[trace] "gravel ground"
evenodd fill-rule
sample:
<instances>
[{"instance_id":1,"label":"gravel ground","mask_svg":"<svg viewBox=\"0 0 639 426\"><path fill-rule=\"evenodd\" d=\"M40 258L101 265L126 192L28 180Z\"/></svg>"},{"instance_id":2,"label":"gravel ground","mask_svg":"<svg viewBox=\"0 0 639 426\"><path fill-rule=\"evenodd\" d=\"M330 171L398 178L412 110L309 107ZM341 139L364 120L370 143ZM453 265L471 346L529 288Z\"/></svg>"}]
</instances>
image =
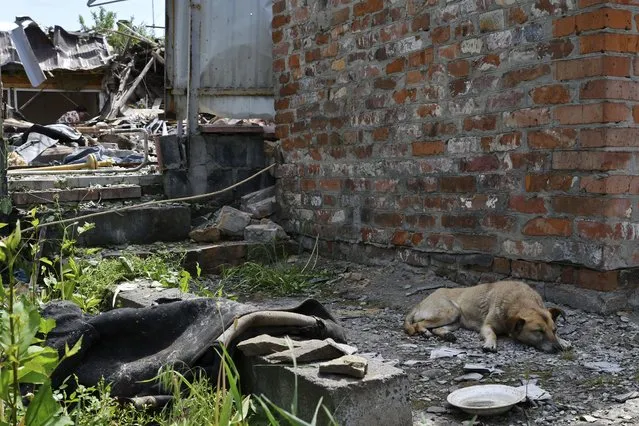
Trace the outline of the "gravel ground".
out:
<instances>
[{"instance_id":1,"label":"gravel ground","mask_svg":"<svg viewBox=\"0 0 639 426\"><path fill-rule=\"evenodd\" d=\"M622 424L639 425L639 334L639 319L635 314L622 312L606 317L563 307L568 317L559 323L559 335L573 343L574 350L560 354L546 354L503 337L498 340L498 353L481 352L481 338L478 333L465 330L456 331L457 342L451 343L419 336L410 338L402 330L403 319L407 311L435 288L456 285L423 269L397 265L372 267L320 259L317 267L332 270L339 278L325 283L318 294L313 295L330 309L347 329L349 343L358 347L360 352L376 357L381 357L406 371L412 386L412 400L414 425L439 425L472 424L471 416L448 406L446 398L451 391L461 387L482 383L499 383L516 386L526 383L535 384L546 392L541 400L523 402L505 415L478 419L475 424L498 425L528 424L533 425ZM463 378L466 363L481 364L493 371L470 380ZM458 354L450 357L431 359L431 352L441 348L457 350Z\"/></svg>"}]
</instances>

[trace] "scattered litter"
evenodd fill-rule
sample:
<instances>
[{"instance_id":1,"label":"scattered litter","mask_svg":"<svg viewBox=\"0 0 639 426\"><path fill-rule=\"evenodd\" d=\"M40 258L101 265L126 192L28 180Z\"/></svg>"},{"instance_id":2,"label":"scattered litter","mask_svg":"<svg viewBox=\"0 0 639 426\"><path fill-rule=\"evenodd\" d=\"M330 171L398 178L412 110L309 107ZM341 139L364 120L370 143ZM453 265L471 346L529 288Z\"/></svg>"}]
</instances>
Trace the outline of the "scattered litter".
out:
<instances>
[{"instance_id":1,"label":"scattered litter","mask_svg":"<svg viewBox=\"0 0 639 426\"><path fill-rule=\"evenodd\" d=\"M494 367L490 367L482 364L476 364L468 363L463 366L464 372L473 372L483 374L501 374L505 372L500 369Z\"/></svg>"},{"instance_id":2,"label":"scattered litter","mask_svg":"<svg viewBox=\"0 0 639 426\"><path fill-rule=\"evenodd\" d=\"M605 361L598 361L596 362L590 362L584 363L584 366L589 369L600 372L611 373L617 373L623 371L623 368L620 367L619 364Z\"/></svg>"},{"instance_id":3,"label":"scattered litter","mask_svg":"<svg viewBox=\"0 0 639 426\"><path fill-rule=\"evenodd\" d=\"M445 347L441 347L432 350L430 354L430 359L447 358L451 357L455 357L466 352L466 351L458 349Z\"/></svg>"}]
</instances>

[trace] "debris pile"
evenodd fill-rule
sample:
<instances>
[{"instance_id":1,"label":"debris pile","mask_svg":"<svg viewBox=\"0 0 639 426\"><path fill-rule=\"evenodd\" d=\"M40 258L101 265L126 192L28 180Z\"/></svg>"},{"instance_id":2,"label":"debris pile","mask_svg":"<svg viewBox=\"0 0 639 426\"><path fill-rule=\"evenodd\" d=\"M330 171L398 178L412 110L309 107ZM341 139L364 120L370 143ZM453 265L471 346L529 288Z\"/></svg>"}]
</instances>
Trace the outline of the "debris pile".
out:
<instances>
[{"instance_id":1,"label":"debris pile","mask_svg":"<svg viewBox=\"0 0 639 426\"><path fill-rule=\"evenodd\" d=\"M236 240L241 239L253 243L266 243L287 240L288 236L282 227L270 219L275 213L276 202L275 197L275 185L241 197L239 210L230 206L225 206L213 213L205 215L197 219L194 227L189 235L194 241L204 243L216 243L224 240Z\"/></svg>"}]
</instances>

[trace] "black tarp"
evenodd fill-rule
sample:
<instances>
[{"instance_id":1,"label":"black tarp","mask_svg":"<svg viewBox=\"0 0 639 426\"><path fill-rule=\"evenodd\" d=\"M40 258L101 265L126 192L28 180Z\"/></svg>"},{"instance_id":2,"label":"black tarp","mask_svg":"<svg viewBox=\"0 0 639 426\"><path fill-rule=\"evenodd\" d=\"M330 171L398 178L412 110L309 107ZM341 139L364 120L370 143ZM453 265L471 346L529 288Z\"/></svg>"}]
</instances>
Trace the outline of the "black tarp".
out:
<instances>
[{"instance_id":1,"label":"black tarp","mask_svg":"<svg viewBox=\"0 0 639 426\"><path fill-rule=\"evenodd\" d=\"M148 380L156 377L161 367L170 365L203 371L210 377L215 379L219 371L220 359L215 349L217 345L216 340L237 318L253 312L268 311L285 311L315 317L315 327L296 327L251 329L229 345L228 350L231 355L238 341L261 334L300 336L304 338L324 339L329 337L340 343L346 343L344 331L336 322L332 315L317 301L310 299L287 309L265 309L224 299L203 298L167 303L145 308L127 308L117 309L94 316L84 315L77 306L69 302L56 302L46 305L42 316L56 320L56 328L46 336L46 345L56 348L62 356L66 344L71 348L82 335L83 339L80 352L60 365L52 377L54 387L59 386L69 376L76 375L79 383L88 386L95 386L102 377L111 385L112 396L129 397L166 394L166 390L161 389L157 383Z\"/></svg>"}]
</instances>

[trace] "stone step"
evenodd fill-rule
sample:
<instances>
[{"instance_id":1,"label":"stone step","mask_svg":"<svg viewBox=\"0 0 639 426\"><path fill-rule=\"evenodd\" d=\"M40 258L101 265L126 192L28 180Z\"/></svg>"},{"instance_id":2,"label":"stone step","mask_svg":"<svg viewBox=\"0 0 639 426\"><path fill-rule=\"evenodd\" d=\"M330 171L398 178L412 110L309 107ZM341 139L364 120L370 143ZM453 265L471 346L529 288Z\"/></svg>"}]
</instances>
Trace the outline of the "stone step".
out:
<instances>
[{"instance_id":1,"label":"stone step","mask_svg":"<svg viewBox=\"0 0 639 426\"><path fill-rule=\"evenodd\" d=\"M8 178L9 192L42 191L56 189L64 189L85 188L93 186L132 185L137 185L141 187L144 194L146 189L157 187L162 187L163 182L161 174L121 173L123 174L99 174L89 175L65 174L43 176L27 175L22 176L16 175L10 175Z\"/></svg>"},{"instance_id":2,"label":"stone step","mask_svg":"<svg viewBox=\"0 0 639 426\"><path fill-rule=\"evenodd\" d=\"M65 189L57 189L37 190L26 192L20 192L16 191L11 193L12 201L15 206L21 207L44 204L80 202L108 200L116 200L139 199L142 195L142 188L138 185L115 185L106 187L96 187Z\"/></svg>"}]
</instances>

